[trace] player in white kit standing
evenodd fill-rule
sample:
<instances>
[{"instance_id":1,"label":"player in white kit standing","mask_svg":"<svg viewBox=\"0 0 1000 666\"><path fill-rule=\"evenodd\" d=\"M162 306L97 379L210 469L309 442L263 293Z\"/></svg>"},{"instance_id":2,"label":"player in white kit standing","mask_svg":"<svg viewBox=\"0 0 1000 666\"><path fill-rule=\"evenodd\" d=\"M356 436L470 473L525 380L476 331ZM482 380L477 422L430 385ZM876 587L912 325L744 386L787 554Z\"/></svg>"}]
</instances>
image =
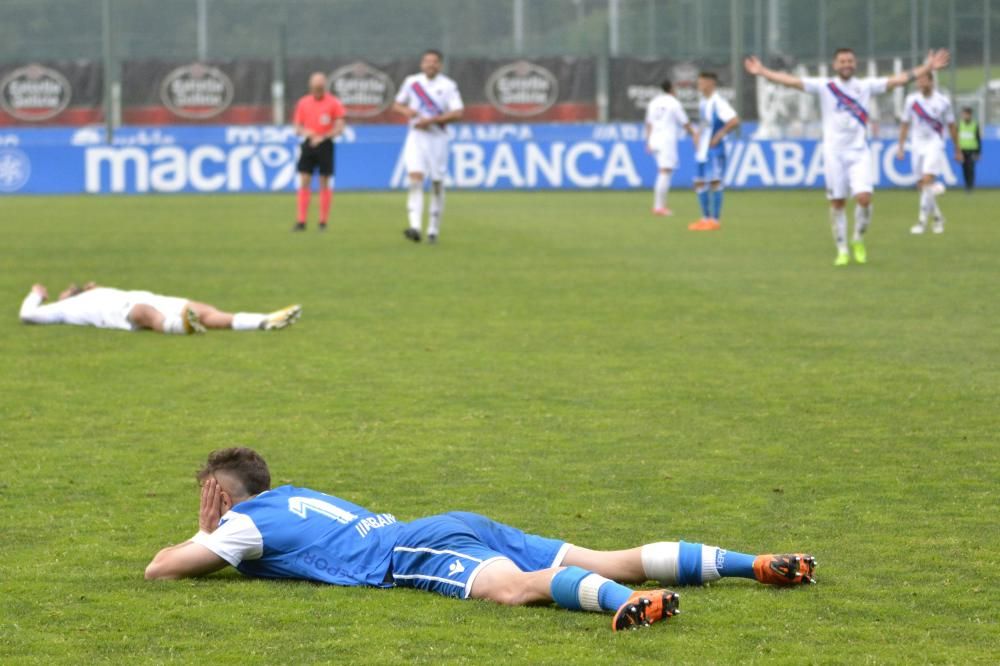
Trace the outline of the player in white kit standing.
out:
<instances>
[{"instance_id":1,"label":"player in white kit standing","mask_svg":"<svg viewBox=\"0 0 1000 666\"><path fill-rule=\"evenodd\" d=\"M836 266L846 266L850 260L847 236L848 230L845 206L848 196L852 194L856 201L854 234L850 246L856 263L867 263L867 253L863 238L871 219L872 194L874 187L873 160L868 141L869 109L873 96L903 85L924 74L947 66L950 57L946 50L929 51L925 63L909 71L901 72L891 77L855 79L856 57L852 49L842 48L836 50L833 61L834 77L801 77L766 68L756 56L745 59L745 68L751 75L760 76L774 83L818 95L823 123L823 149L824 172L832 229L837 248Z\"/></svg>"},{"instance_id":2,"label":"player in white kit standing","mask_svg":"<svg viewBox=\"0 0 1000 666\"><path fill-rule=\"evenodd\" d=\"M944 232L944 219L936 200L937 195L944 192L943 186L938 180L947 162L945 129L951 135L956 161L961 162L962 156L959 148L956 122L950 99L935 89L933 73L926 73L916 79L918 90L908 95L905 101L898 143L897 158L903 160L906 141L912 127L910 138L911 161L914 175L919 177L920 204L918 222L911 229L912 234L924 234L929 218L933 218L933 231L938 234Z\"/></svg>"},{"instance_id":3,"label":"player in white kit standing","mask_svg":"<svg viewBox=\"0 0 1000 666\"><path fill-rule=\"evenodd\" d=\"M654 215L667 216L673 213L666 205L672 174L678 163L677 140L678 129L683 128L697 144L698 136L681 104L672 93L672 84L670 80L664 80L661 84L662 92L651 99L647 107L645 119L645 135L647 143L647 151L655 157L658 171L654 187L654 202L652 210Z\"/></svg>"},{"instance_id":4,"label":"player in white kit standing","mask_svg":"<svg viewBox=\"0 0 1000 666\"><path fill-rule=\"evenodd\" d=\"M445 198L444 181L446 176L449 153L449 136L446 125L461 119L464 107L456 82L441 73L443 57L439 51L431 49L423 54L420 65L421 72L405 79L395 99L394 110L409 118L409 129L403 149L403 157L408 176L408 192L407 207L409 224L404 233L407 239L418 243L421 239L425 180L430 179L432 188L427 235L429 243L436 243L439 233Z\"/></svg>"}]
</instances>

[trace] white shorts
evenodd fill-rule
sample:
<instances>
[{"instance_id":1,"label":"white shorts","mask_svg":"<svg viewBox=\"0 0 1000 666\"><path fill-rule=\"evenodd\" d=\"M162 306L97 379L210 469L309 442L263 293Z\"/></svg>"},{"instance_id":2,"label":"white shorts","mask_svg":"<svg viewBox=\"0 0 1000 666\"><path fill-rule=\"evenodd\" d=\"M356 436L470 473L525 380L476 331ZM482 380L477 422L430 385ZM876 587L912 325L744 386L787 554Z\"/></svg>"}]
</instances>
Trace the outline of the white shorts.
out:
<instances>
[{"instance_id":1,"label":"white shorts","mask_svg":"<svg viewBox=\"0 0 1000 666\"><path fill-rule=\"evenodd\" d=\"M184 298L158 295L148 291L130 291L127 306L124 310L126 319L129 323L128 327L135 330L136 328L127 317L134 306L141 304L151 306L163 315L168 320L175 317L182 317L189 300Z\"/></svg>"},{"instance_id":2,"label":"white shorts","mask_svg":"<svg viewBox=\"0 0 1000 666\"><path fill-rule=\"evenodd\" d=\"M658 169L667 169L671 170L676 169L678 161L677 149L675 143L661 143L658 145L652 143L652 153L656 161Z\"/></svg>"},{"instance_id":3,"label":"white shorts","mask_svg":"<svg viewBox=\"0 0 1000 666\"><path fill-rule=\"evenodd\" d=\"M450 137L446 134L433 133L421 130L410 129L404 144L403 153L404 161L407 173L422 172L433 181L443 181L447 173Z\"/></svg>"},{"instance_id":4,"label":"white shorts","mask_svg":"<svg viewBox=\"0 0 1000 666\"><path fill-rule=\"evenodd\" d=\"M824 145L824 171L827 199L847 199L849 196L873 192L874 186L872 154L868 148L847 151L829 148Z\"/></svg>"},{"instance_id":5,"label":"white shorts","mask_svg":"<svg viewBox=\"0 0 1000 666\"><path fill-rule=\"evenodd\" d=\"M920 177L926 175L940 176L943 173L945 160L944 153L944 149L940 147L928 147L922 149L911 151L911 163L914 176Z\"/></svg>"}]
</instances>

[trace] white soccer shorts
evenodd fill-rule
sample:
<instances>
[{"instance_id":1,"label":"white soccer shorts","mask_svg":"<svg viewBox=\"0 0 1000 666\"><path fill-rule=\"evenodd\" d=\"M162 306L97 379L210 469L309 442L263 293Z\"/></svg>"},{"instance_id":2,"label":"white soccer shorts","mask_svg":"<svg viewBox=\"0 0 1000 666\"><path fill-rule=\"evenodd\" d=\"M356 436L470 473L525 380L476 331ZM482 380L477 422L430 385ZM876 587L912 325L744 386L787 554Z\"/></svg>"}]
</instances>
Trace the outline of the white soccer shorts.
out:
<instances>
[{"instance_id":1,"label":"white soccer shorts","mask_svg":"<svg viewBox=\"0 0 1000 666\"><path fill-rule=\"evenodd\" d=\"M824 173L826 185L827 198L832 200L837 199L847 199L849 196L873 192L874 188L872 153L867 147L860 150L835 150L824 147Z\"/></svg>"},{"instance_id":2,"label":"white soccer shorts","mask_svg":"<svg viewBox=\"0 0 1000 666\"><path fill-rule=\"evenodd\" d=\"M668 169L673 170L677 168L678 158L677 150L675 142L661 142L659 143L652 143L652 153L656 161L657 169Z\"/></svg>"},{"instance_id":3,"label":"white soccer shorts","mask_svg":"<svg viewBox=\"0 0 1000 666\"><path fill-rule=\"evenodd\" d=\"M162 314L167 320L178 317L183 318L185 309L190 301L184 298L158 295L148 291L134 291L130 293L130 302L126 311L126 316L135 305L144 304L152 307Z\"/></svg>"},{"instance_id":4,"label":"white soccer shorts","mask_svg":"<svg viewBox=\"0 0 1000 666\"><path fill-rule=\"evenodd\" d=\"M433 181L442 181L446 178L449 153L449 136L445 134L439 134L426 131L410 129L404 144L403 152L404 162L407 173L422 172Z\"/></svg>"},{"instance_id":5,"label":"white soccer shorts","mask_svg":"<svg viewBox=\"0 0 1000 666\"><path fill-rule=\"evenodd\" d=\"M926 175L940 176L944 170L944 161L945 163L944 150L940 147L930 147L917 150L911 152L911 163L914 176L920 177Z\"/></svg>"}]
</instances>

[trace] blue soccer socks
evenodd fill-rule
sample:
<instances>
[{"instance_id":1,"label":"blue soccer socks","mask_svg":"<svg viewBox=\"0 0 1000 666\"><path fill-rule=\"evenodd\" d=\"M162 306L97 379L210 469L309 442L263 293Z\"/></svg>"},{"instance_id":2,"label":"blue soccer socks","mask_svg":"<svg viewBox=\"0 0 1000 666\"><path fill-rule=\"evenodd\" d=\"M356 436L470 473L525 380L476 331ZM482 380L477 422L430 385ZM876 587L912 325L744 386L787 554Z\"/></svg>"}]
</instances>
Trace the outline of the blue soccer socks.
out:
<instances>
[{"instance_id":1,"label":"blue soccer socks","mask_svg":"<svg viewBox=\"0 0 1000 666\"><path fill-rule=\"evenodd\" d=\"M556 605L572 610L599 611L616 611L628 601L633 591L629 588L601 576L578 567L569 567L558 572L553 578L551 584L551 593Z\"/></svg>"},{"instance_id":2,"label":"blue soccer socks","mask_svg":"<svg viewBox=\"0 0 1000 666\"><path fill-rule=\"evenodd\" d=\"M641 555L645 574L651 579L659 581L663 584L698 585L717 580L723 577L740 577L754 579L753 566L754 556L695 543L681 541L649 544L642 547Z\"/></svg>"}]
</instances>

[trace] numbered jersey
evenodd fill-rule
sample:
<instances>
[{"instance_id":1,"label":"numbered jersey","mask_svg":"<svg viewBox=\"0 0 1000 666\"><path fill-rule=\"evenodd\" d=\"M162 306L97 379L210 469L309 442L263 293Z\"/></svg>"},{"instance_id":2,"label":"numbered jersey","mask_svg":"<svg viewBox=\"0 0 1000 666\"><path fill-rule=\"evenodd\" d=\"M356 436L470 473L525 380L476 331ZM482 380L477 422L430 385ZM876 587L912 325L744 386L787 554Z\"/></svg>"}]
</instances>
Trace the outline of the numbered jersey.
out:
<instances>
[{"instance_id":1,"label":"numbered jersey","mask_svg":"<svg viewBox=\"0 0 1000 666\"><path fill-rule=\"evenodd\" d=\"M211 534L200 534L192 540L206 547L246 575L255 577L303 579L345 586L391 586L390 561L400 524L391 514L376 514L342 499L304 488L280 486L241 503L222 517L219 527Z\"/></svg>"}]
</instances>

